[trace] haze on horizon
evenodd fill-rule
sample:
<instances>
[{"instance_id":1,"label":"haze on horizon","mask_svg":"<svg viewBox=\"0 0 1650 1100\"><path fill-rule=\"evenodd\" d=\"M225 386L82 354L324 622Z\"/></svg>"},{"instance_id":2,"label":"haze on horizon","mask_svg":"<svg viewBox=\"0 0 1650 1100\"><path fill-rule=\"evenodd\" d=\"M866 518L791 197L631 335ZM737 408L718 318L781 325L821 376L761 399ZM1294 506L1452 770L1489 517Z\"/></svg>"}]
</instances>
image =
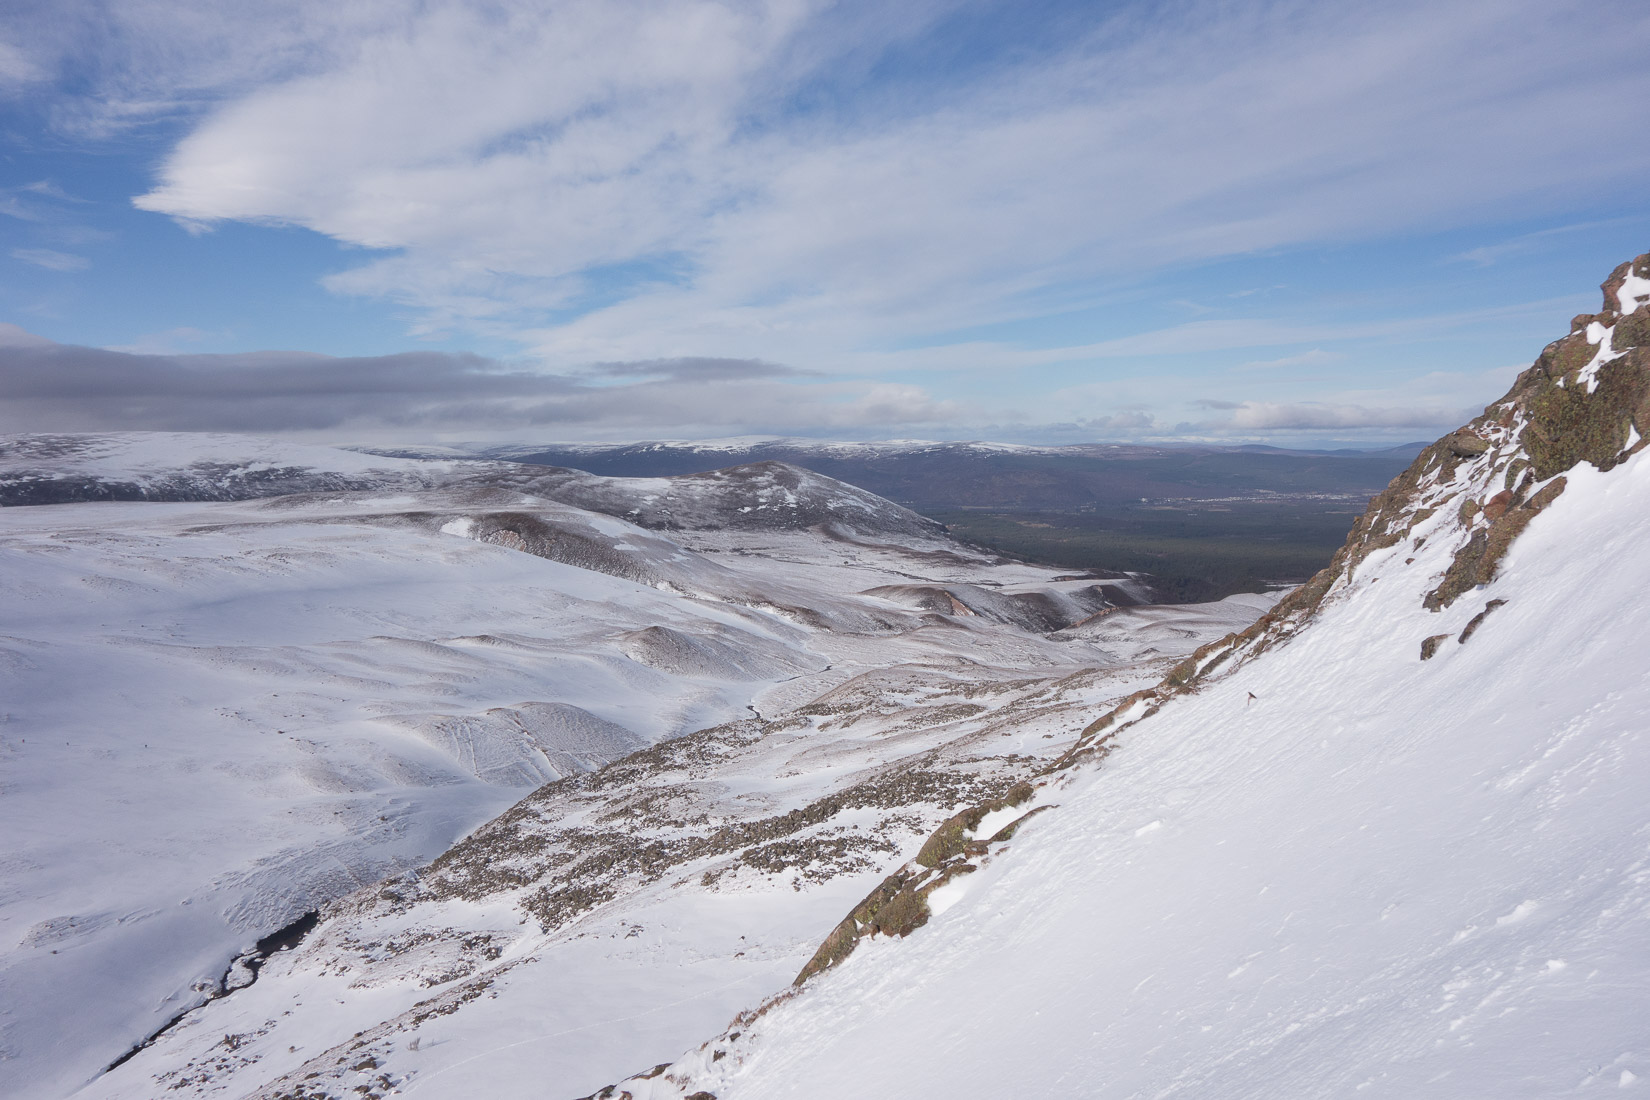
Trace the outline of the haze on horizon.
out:
<instances>
[{"instance_id":1,"label":"haze on horizon","mask_svg":"<svg viewBox=\"0 0 1650 1100\"><path fill-rule=\"evenodd\" d=\"M0 13L0 432L143 429L255 431L353 440L686 438L734 435L1265 442L1289 446L1374 445L1435 436L1473 415L1575 315L1598 305L1575 289L1646 248L1650 154L1635 103L1650 102L1650 11L1524 0L1455 3L1111 2L705 0L521 3L284 0L227 7L198 0L18 0Z\"/></svg>"}]
</instances>

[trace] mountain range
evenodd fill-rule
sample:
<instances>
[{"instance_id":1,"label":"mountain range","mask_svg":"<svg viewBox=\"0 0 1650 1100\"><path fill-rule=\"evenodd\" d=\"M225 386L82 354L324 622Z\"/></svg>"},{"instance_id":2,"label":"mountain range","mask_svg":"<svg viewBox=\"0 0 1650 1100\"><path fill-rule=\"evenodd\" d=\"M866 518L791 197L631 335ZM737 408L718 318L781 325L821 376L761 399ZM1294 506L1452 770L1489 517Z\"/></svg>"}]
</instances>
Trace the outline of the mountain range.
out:
<instances>
[{"instance_id":1,"label":"mountain range","mask_svg":"<svg viewBox=\"0 0 1650 1100\"><path fill-rule=\"evenodd\" d=\"M1376 450L1307 451L1260 446L1090 444L1050 447L983 442L888 441L864 443L786 438L741 438L724 440L542 445L476 445L383 452L408 457L486 458L567 467L614 476L649 477L702 473L737 462L777 461L804 467L921 510L979 508L1043 511L1093 510L1167 500L1244 497L1275 499L1331 495L1367 500L1410 462L1423 443Z\"/></svg>"}]
</instances>

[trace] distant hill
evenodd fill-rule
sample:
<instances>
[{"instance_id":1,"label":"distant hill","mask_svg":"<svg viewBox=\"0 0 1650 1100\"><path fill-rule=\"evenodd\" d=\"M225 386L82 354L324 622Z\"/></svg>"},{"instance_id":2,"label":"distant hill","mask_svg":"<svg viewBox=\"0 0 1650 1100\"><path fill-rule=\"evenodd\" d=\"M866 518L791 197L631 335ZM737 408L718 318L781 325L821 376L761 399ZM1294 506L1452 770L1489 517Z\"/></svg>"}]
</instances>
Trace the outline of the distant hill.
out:
<instances>
[{"instance_id":1,"label":"distant hill","mask_svg":"<svg viewBox=\"0 0 1650 1100\"><path fill-rule=\"evenodd\" d=\"M991 443L901 441L877 443L850 443L789 439L737 440L696 442L673 441L475 448L473 456L580 469L609 476L667 476L706 472L740 462L777 461L810 469L922 511L968 508L1038 511L1070 511L1185 498L1246 497L1261 499L1286 494L1373 496L1425 446L1419 443L1375 451L1307 451L1258 446L1154 446L1091 444L1061 447L1033 447Z\"/></svg>"}]
</instances>

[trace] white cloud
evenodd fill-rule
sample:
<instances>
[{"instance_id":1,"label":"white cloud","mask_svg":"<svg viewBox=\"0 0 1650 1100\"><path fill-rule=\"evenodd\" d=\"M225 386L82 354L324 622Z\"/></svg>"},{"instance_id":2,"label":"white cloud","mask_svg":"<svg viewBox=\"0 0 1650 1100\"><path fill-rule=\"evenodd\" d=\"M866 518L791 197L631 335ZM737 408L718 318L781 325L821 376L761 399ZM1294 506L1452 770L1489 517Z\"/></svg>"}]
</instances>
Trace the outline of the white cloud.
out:
<instances>
[{"instance_id":1,"label":"white cloud","mask_svg":"<svg viewBox=\"0 0 1650 1100\"><path fill-rule=\"evenodd\" d=\"M1305 352L1267 360L1255 360L1242 362L1236 369L1243 370L1281 370L1296 367L1308 367L1323 366L1344 360L1346 355L1339 353L1327 352L1319 348L1313 348Z\"/></svg>"},{"instance_id":2,"label":"white cloud","mask_svg":"<svg viewBox=\"0 0 1650 1100\"><path fill-rule=\"evenodd\" d=\"M30 59L26 52L10 42L0 38L0 88L8 86L18 87L44 79L47 74L41 67Z\"/></svg>"},{"instance_id":3,"label":"white cloud","mask_svg":"<svg viewBox=\"0 0 1650 1100\"><path fill-rule=\"evenodd\" d=\"M1638 185L1650 156L1599 103L1650 100L1650 15L1618 12L1602 39L1585 5L1532 0L1441 5L1180 4L1117 17L1050 56L905 102L875 85L837 88L848 101L837 113L789 111L787 99L852 49L868 56L911 27L858 23L845 43L840 8L804 0L617 0L613 3L498 9L436 1L399 18L370 7L328 47L276 35L282 62L258 68L248 91L213 111L174 151L143 207L193 221L232 219L293 224L392 253L329 281L333 289L412 305L428 331L458 329L516 338L558 362L726 354L816 366L980 322L1035 315L1046 287L1249 252L1527 213L1583 195L1603 202ZM576 316L546 324L551 309Z\"/></svg>"},{"instance_id":4,"label":"white cloud","mask_svg":"<svg viewBox=\"0 0 1650 1100\"><path fill-rule=\"evenodd\" d=\"M1480 246L1445 258L1445 262L1468 263L1481 267L1489 266L1511 257L1540 250L1554 239L1603 228L1620 228L1645 221L1642 217L1625 217L1556 226L1525 234L1493 244Z\"/></svg>"},{"instance_id":5,"label":"white cloud","mask_svg":"<svg viewBox=\"0 0 1650 1100\"><path fill-rule=\"evenodd\" d=\"M1247 402L1235 408L1229 421L1216 426L1238 432L1316 430L1354 430L1376 428L1423 428L1443 430L1468 420L1478 410L1429 406L1368 407L1360 405L1340 405L1311 402L1291 403Z\"/></svg>"},{"instance_id":6,"label":"white cloud","mask_svg":"<svg viewBox=\"0 0 1650 1100\"><path fill-rule=\"evenodd\" d=\"M855 399L832 409L828 423L856 427L877 425L939 423L956 420L961 409L956 402L936 400L927 390L915 386L896 384L877 384Z\"/></svg>"},{"instance_id":7,"label":"white cloud","mask_svg":"<svg viewBox=\"0 0 1650 1100\"><path fill-rule=\"evenodd\" d=\"M363 39L386 32L407 19L408 6L395 0L272 0L228 4L213 0L12 0L0 8L0 38L22 50L26 77L36 86L55 79L79 91L53 97L47 106L59 128L78 137L107 137L170 115L198 115L217 106L225 96L239 95L303 72L326 68L354 54Z\"/></svg>"},{"instance_id":8,"label":"white cloud","mask_svg":"<svg viewBox=\"0 0 1650 1100\"><path fill-rule=\"evenodd\" d=\"M9 254L15 259L56 272L67 273L84 270L90 266L90 261L81 256L45 248L12 248Z\"/></svg>"},{"instance_id":9,"label":"white cloud","mask_svg":"<svg viewBox=\"0 0 1650 1100\"><path fill-rule=\"evenodd\" d=\"M108 346L106 350L143 355L165 355L177 353L187 346L196 345L207 339L209 334L197 328L182 326L165 331L141 335L127 344Z\"/></svg>"}]
</instances>

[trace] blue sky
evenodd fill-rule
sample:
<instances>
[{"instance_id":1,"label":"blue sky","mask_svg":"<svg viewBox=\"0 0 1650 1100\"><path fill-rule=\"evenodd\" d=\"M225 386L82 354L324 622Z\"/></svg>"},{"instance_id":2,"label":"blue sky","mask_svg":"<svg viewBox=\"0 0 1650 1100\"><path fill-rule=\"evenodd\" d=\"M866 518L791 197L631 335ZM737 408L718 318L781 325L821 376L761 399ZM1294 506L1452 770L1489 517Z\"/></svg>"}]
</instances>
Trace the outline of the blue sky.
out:
<instances>
[{"instance_id":1,"label":"blue sky","mask_svg":"<svg viewBox=\"0 0 1650 1100\"><path fill-rule=\"evenodd\" d=\"M1562 0L1438 3L827 3L822 0L614 0L556 3L125 0L21 0L0 13L0 383L11 409L0 430L234 426L342 438L628 438L780 433L867 437L1268 441L1284 445L1373 444L1436 436L1493 399L1575 313L1598 309L1596 284L1618 263L1650 248L1648 8L1612 12ZM317 392L300 416L316 355L334 356L337 379L360 378L357 402ZM235 409L147 400L184 379L206 391L240 394Z\"/></svg>"}]
</instances>

